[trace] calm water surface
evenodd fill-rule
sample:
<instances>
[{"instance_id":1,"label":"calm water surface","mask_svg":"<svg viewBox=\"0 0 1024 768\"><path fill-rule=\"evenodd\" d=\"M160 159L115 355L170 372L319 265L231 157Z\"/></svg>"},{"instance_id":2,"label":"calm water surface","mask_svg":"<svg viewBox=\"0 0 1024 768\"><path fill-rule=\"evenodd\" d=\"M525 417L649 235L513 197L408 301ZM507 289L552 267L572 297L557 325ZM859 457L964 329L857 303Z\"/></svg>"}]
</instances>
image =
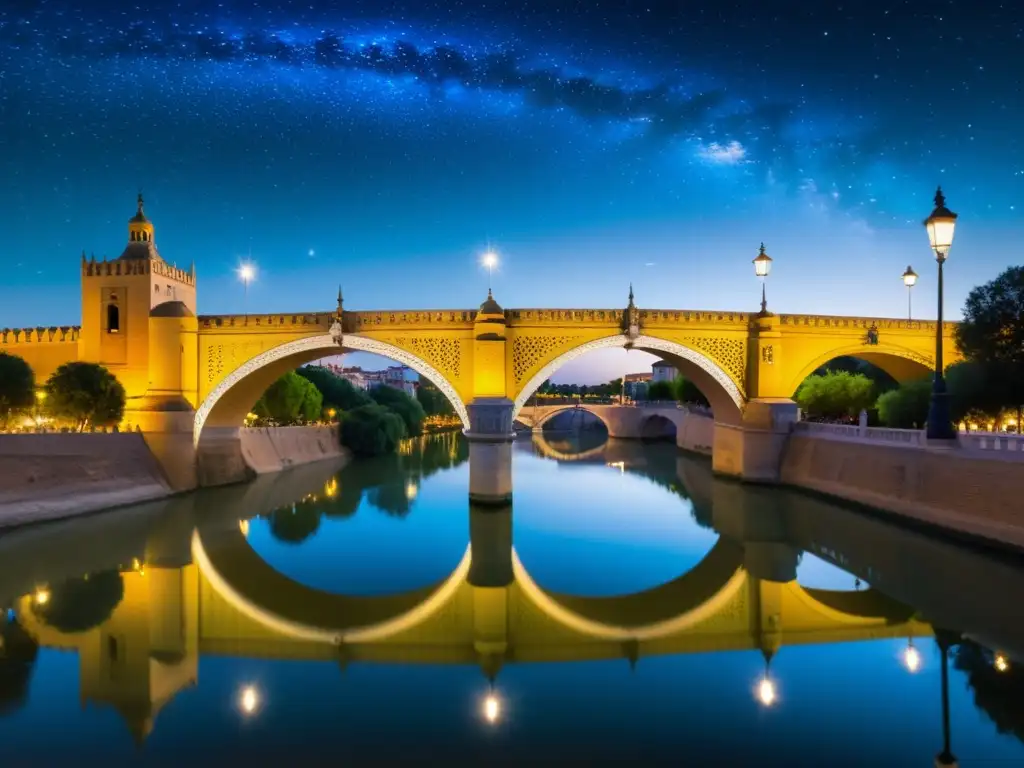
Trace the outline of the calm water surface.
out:
<instances>
[{"instance_id":1,"label":"calm water surface","mask_svg":"<svg viewBox=\"0 0 1024 768\"><path fill-rule=\"evenodd\" d=\"M310 466L258 482L0 536L0 751L4 765L185 764L350 763L929 766L943 747L943 650L947 647L949 740L961 766L1024 765L1024 572L1019 561L968 549L791 492L745 487L713 478L706 463L678 454L672 446L546 436L516 442L514 510L469 507L468 448L453 434L408 442L399 456L346 467Z\"/></svg>"}]
</instances>

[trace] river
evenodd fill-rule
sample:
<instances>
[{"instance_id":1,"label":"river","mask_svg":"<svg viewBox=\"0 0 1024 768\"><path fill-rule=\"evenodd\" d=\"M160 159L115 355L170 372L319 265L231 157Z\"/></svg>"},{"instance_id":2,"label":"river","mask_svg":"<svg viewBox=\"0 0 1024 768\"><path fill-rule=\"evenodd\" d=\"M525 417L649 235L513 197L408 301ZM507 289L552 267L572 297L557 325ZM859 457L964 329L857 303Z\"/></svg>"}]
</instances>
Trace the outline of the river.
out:
<instances>
[{"instance_id":1,"label":"river","mask_svg":"<svg viewBox=\"0 0 1024 768\"><path fill-rule=\"evenodd\" d=\"M946 742L961 766L1024 765L1024 566L1022 560L977 550L797 492L746 486L712 477L708 462L681 454L671 445L541 435L518 439L514 447L514 504L500 508L472 506L468 500L468 450L462 436L445 434L405 442L398 455L337 468L324 462L235 486L4 534L0 539L0 745L3 765L238 764L605 764L731 766L930 766Z\"/></svg>"}]
</instances>

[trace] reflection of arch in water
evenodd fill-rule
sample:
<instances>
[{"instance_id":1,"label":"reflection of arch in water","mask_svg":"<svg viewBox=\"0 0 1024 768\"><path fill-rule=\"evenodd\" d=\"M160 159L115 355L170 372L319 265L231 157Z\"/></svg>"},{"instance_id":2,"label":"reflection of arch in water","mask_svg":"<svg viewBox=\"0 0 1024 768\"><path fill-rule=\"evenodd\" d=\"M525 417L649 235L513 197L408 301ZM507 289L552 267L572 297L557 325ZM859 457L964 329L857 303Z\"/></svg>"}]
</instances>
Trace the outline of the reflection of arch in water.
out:
<instances>
[{"instance_id":1,"label":"reflection of arch in water","mask_svg":"<svg viewBox=\"0 0 1024 768\"><path fill-rule=\"evenodd\" d=\"M218 547L212 552L207 552L198 528L192 535L192 557L205 579L220 596L241 614L270 629L288 637L315 642L348 643L381 641L423 622L448 602L468 574L470 559L469 547L451 575L438 584L395 595L364 597L338 595L306 587L276 571L253 550L241 531L218 535Z\"/></svg>"},{"instance_id":2,"label":"reflection of arch in water","mask_svg":"<svg viewBox=\"0 0 1024 768\"><path fill-rule=\"evenodd\" d=\"M851 624L860 623L867 619L883 620L891 624L904 623L910 621L915 614L915 610L891 598L874 588L856 591L830 590L804 587L792 581L791 586L795 596L810 609L839 624Z\"/></svg>"},{"instance_id":3,"label":"reflection of arch in water","mask_svg":"<svg viewBox=\"0 0 1024 768\"><path fill-rule=\"evenodd\" d=\"M609 641L651 640L681 632L717 614L733 599L746 583L746 573L742 567L743 555L742 546L721 538L700 562L684 575L664 584L636 594L607 597L581 597L544 592L532 579L513 550L513 571L516 583L529 600L558 623L585 635Z\"/></svg>"},{"instance_id":4,"label":"reflection of arch in water","mask_svg":"<svg viewBox=\"0 0 1024 768\"><path fill-rule=\"evenodd\" d=\"M560 461L572 462L575 461L586 461L599 457L606 451L607 443L603 443L595 447L576 453L566 453L558 450L548 441L543 432L538 432L533 434L533 444L544 457Z\"/></svg>"}]
</instances>

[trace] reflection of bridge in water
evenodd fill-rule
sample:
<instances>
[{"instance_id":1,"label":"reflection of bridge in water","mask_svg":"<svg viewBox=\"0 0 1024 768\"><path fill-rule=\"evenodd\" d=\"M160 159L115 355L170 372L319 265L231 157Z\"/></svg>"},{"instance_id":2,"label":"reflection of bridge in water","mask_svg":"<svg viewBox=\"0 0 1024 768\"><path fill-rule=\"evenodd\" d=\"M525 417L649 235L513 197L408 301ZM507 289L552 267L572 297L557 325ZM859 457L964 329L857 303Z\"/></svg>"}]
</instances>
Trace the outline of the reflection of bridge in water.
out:
<instances>
[{"instance_id":1,"label":"reflection of bridge in water","mask_svg":"<svg viewBox=\"0 0 1024 768\"><path fill-rule=\"evenodd\" d=\"M839 511L816 500L747 488L714 478L704 464L679 456L674 467L696 509L721 535L698 566L666 583L632 595L586 597L548 592L535 583L513 548L511 507L469 510L469 547L447 578L417 590L379 597L334 595L303 586L272 569L248 544L244 520L290 502L312 488L331 487L330 469L316 467L206 494L200 521L188 496L129 512L114 536L113 520L83 519L45 531L27 531L0 542L0 595L27 594L15 602L17 620L40 645L79 652L82 698L116 705L140 738L148 732L159 709L184 686L197 683L199 656L210 655L384 663L477 664L490 679L506 664L622 658L630 663L654 655L754 649L770 657L792 645L928 636L931 627L908 604L939 625L957 627L1009 653L1023 648L1021 615L988 606L988 595L1014 594L1024 588L1020 572L979 555ZM80 632L48 620L46 606L57 603L64 579L110 568L120 563L123 593L113 607ZM794 581L799 552L810 551L871 582L873 589L849 592L809 589ZM970 591L970 600L949 598Z\"/></svg>"}]
</instances>

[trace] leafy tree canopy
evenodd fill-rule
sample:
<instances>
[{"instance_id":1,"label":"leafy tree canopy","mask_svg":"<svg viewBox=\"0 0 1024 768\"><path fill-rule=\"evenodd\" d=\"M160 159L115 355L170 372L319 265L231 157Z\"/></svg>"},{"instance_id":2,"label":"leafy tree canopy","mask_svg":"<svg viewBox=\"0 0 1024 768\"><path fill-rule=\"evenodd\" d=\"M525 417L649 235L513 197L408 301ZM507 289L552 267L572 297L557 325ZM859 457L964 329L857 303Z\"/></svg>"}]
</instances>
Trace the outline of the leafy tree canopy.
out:
<instances>
[{"instance_id":1,"label":"leafy tree canopy","mask_svg":"<svg viewBox=\"0 0 1024 768\"><path fill-rule=\"evenodd\" d=\"M436 386L421 378L419 386L416 391L416 398L426 414L432 416L437 415L442 416L446 416L454 414L454 409L451 403L448 399Z\"/></svg>"},{"instance_id":2,"label":"leafy tree canopy","mask_svg":"<svg viewBox=\"0 0 1024 768\"><path fill-rule=\"evenodd\" d=\"M70 579L50 589L49 598L45 603L34 602L31 609L39 620L59 631L66 633L84 632L99 626L108 620L123 598L124 592L123 578L118 571L112 570Z\"/></svg>"},{"instance_id":3,"label":"leafy tree canopy","mask_svg":"<svg viewBox=\"0 0 1024 768\"><path fill-rule=\"evenodd\" d=\"M33 371L26 361L20 357L0 352L0 427L6 427L11 417L33 407L35 403L35 380Z\"/></svg>"},{"instance_id":4,"label":"leafy tree canopy","mask_svg":"<svg viewBox=\"0 0 1024 768\"><path fill-rule=\"evenodd\" d=\"M881 422L889 427L904 429L923 428L927 420L932 388L932 383L928 379L903 384L899 388L886 392L879 396L876 405Z\"/></svg>"},{"instance_id":5,"label":"leafy tree canopy","mask_svg":"<svg viewBox=\"0 0 1024 768\"><path fill-rule=\"evenodd\" d=\"M322 396L318 388L307 379L293 371L285 374L271 385L253 408L253 412L262 418L269 418L280 424L295 424L319 419L322 409Z\"/></svg>"},{"instance_id":6,"label":"leafy tree canopy","mask_svg":"<svg viewBox=\"0 0 1024 768\"><path fill-rule=\"evenodd\" d=\"M45 384L46 409L55 418L71 421L82 431L88 426L110 426L118 424L123 418L126 397L124 388L112 373L101 365L85 362L71 362L60 365Z\"/></svg>"},{"instance_id":7,"label":"leafy tree canopy","mask_svg":"<svg viewBox=\"0 0 1024 768\"><path fill-rule=\"evenodd\" d=\"M322 404L324 408L333 408L340 411L348 411L373 402L365 392L358 389L349 381L340 377L326 368L319 366L305 366L298 369L296 373L314 384L322 396Z\"/></svg>"},{"instance_id":8,"label":"leafy tree canopy","mask_svg":"<svg viewBox=\"0 0 1024 768\"><path fill-rule=\"evenodd\" d=\"M341 423L341 443L359 456L377 456L394 451L400 441L405 435L404 423L401 417L387 408L376 404L371 404L356 408L346 413Z\"/></svg>"},{"instance_id":9,"label":"leafy tree canopy","mask_svg":"<svg viewBox=\"0 0 1024 768\"><path fill-rule=\"evenodd\" d=\"M829 371L823 375L811 375L801 384L794 399L805 412L816 417L833 418L855 418L861 411L870 407L874 399L874 386L870 379L862 374L844 371L834 372Z\"/></svg>"},{"instance_id":10,"label":"leafy tree canopy","mask_svg":"<svg viewBox=\"0 0 1024 768\"><path fill-rule=\"evenodd\" d=\"M975 288L968 295L963 312L963 319L955 331L957 344L964 355L969 359L987 362L997 362L1024 369L1024 267L1010 267L991 282Z\"/></svg>"},{"instance_id":11,"label":"leafy tree canopy","mask_svg":"<svg viewBox=\"0 0 1024 768\"><path fill-rule=\"evenodd\" d=\"M650 383L647 389L647 400L654 401L667 401L676 399L676 394L671 382L667 381L657 381Z\"/></svg>"},{"instance_id":12,"label":"leafy tree canopy","mask_svg":"<svg viewBox=\"0 0 1024 768\"><path fill-rule=\"evenodd\" d=\"M422 432L422 424L426 416L420 403L400 389L384 385L374 387L369 392L370 397L379 405L384 406L399 416L403 422L406 436L419 436Z\"/></svg>"}]
</instances>

